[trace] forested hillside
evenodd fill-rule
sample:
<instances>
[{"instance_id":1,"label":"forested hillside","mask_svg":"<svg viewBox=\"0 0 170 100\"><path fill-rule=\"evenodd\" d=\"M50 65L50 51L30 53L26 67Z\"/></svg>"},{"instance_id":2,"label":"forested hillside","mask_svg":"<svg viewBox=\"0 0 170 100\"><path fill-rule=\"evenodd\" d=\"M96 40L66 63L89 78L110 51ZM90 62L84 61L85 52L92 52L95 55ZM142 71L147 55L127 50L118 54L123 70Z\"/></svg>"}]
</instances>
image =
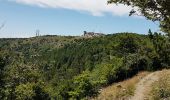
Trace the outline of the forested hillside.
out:
<instances>
[{"instance_id":1,"label":"forested hillside","mask_svg":"<svg viewBox=\"0 0 170 100\"><path fill-rule=\"evenodd\" d=\"M149 35L141 35L133 33L120 33L107 35L105 36L89 38L82 37L60 36L45 36L29 38L21 39L0 39L0 94L0 99L25 100L29 100L36 99L34 100L66 99L80 99L85 98L92 97L97 95L101 87L106 86L112 83L120 81L131 77L136 74L140 71L145 70L151 71L160 69L165 68L169 68L170 62L170 55L168 41L168 37L165 36L158 33L153 33L149 30Z\"/></svg>"}]
</instances>

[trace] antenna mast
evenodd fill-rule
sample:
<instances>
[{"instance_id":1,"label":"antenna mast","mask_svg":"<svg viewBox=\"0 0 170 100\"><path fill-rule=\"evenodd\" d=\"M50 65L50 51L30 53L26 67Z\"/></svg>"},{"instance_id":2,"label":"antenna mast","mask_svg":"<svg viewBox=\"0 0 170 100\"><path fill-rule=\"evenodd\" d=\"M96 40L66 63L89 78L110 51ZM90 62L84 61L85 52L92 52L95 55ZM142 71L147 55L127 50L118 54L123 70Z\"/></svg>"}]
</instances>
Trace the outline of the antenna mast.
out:
<instances>
[{"instance_id":1,"label":"antenna mast","mask_svg":"<svg viewBox=\"0 0 170 100\"><path fill-rule=\"evenodd\" d=\"M40 36L40 30L37 29L36 32L36 36Z\"/></svg>"}]
</instances>

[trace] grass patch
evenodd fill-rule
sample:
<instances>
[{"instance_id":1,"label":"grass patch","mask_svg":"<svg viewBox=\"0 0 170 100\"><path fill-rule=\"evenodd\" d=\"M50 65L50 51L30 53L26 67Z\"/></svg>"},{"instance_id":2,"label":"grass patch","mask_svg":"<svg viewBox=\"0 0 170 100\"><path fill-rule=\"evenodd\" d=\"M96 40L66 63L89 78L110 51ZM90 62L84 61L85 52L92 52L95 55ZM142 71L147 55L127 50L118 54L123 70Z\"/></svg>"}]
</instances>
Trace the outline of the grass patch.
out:
<instances>
[{"instance_id":1,"label":"grass patch","mask_svg":"<svg viewBox=\"0 0 170 100\"><path fill-rule=\"evenodd\" d=\"M170 71L166 70L164 70L161 74L159 80L157 81L153 84L152 89L150 93L150 99L148 100L170 100Z\"/></svg>"},{"instance_id":2,"label":"grass patch","mask_svg":"<svg viewBox=\"0 0 170 100\"><path fill-rule=\"evenodd\" d=\"M135 86L141 79L142 78L146 76L146 74L147 76L149 72L142 72L138 74L132 78L118 83L112 84L112 85L105 88L101 89L99 96L93 99L94 100L119 100L126 99L133 95L134 95L135 87Z\"/></svg>"}]
</instances>

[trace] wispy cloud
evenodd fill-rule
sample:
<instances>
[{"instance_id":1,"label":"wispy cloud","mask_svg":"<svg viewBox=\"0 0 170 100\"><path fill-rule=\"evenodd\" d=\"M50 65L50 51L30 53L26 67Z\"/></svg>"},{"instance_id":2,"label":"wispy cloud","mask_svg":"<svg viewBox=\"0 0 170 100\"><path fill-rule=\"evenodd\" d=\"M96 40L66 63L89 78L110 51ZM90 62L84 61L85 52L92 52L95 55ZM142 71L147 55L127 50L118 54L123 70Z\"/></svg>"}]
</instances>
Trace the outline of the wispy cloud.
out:
<instances>
[{"instance_id":1,"label":"wispy cloud","mask_svg":"<svg viewBox=\"0 0 170 100\"><path fill-rule=\"evenodd\" d=\"M50 8L54 8L59 9L57 8L63 9L67 9L77 11L83 12L87 12L95 16L101 16L105 14L105 13L109 13L115 15L122 16L128 14L131 9L132 8L124 5L107 4L107 0L11 0L9 1L14 1L18 3L24 4L37 6L42 7Z\"/></svg>"}]
</instances>

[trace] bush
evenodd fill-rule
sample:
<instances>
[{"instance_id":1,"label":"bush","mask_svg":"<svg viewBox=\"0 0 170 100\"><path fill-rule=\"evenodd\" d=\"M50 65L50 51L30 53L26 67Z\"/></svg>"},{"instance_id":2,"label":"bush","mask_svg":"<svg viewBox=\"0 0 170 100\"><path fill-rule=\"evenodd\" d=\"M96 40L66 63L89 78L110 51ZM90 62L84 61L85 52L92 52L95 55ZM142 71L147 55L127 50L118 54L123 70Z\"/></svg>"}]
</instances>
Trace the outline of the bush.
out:
<instances>
[{"instance_id":1,"label":"bush","mask_svg":"<svg viewBox=\"0 0 170 100\"><path fill-rule=\"evenodd\" d=\"M73 82L74 86L72 91L69 91L69 96L70 94L71 98L75 99L79 99L78 100L82 98L89 97L93 96L97 94L97 90L95 89L95 85L94 87L92 83L89 79L89 72L83 72L83 73L77 76L73 79Z\"/></svg>"}]
</instances>

